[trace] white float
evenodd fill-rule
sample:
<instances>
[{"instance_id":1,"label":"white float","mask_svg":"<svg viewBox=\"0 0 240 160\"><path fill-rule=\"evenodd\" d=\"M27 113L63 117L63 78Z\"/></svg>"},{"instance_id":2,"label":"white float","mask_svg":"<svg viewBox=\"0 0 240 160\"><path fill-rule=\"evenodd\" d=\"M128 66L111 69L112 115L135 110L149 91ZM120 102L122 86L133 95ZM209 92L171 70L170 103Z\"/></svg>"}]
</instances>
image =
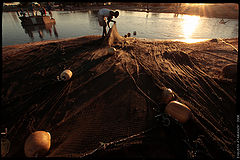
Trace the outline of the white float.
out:
<instances>
[{"instance_id":1,"label":"white float","mask_svg":"<svg viewBox=\"0 0 240 160\"><path fill-rule=\"evenodd\" d=\"M67 70L69 69L65 70L60 74L60 78L58 75L57 78L60 82L61 81L65 81L69 80L72 76L72 74L71 70Z\"/></svg>"}]
</instances>

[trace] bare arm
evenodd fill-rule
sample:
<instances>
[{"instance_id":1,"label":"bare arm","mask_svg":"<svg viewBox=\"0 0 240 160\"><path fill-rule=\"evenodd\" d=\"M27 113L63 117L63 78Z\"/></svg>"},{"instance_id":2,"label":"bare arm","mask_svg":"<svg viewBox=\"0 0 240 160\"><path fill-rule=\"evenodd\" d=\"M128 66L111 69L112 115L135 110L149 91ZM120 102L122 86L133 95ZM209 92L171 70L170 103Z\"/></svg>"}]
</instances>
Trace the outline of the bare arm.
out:
<instances>
[{"instance_id":1,"label":"bare arm","mask_svg":"<svg viewBox=\"0 0 240 160\"><path fill-rule=\"evenodd\" d=\"M112 17L108 17L108 19L107 24L110 29L109 23L112 22L116 23L116 21L112 20Z\"/></svg>"}]
</instances>

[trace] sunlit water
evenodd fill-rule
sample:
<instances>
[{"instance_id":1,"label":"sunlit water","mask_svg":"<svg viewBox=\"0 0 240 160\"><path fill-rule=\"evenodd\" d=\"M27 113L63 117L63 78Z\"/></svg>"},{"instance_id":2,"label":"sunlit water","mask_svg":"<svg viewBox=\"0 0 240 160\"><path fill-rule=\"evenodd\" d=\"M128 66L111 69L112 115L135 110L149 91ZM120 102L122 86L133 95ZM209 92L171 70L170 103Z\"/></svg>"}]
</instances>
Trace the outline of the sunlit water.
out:
<instances>
[{"instance_id":1,"label":"sunlit water","mask_svg":"<svg viewBox=\"0 0 240 160\"><path fill-rule=\"evenodd\" d=\"M112 19L117 21L117 27L119 34L123 36L129 32L133 36L132 34L135 30L138 33L133 37L151 39L172 40L179 40L189 42L197 42L205 39L220 38L238 38L238 19L224 19L225 21L230 20L225 24L219 24L220 18L210 18L186 15L180 15L176 16L172 13L148 13L144 12L122 11L120 9L120 17ZM5 46L46 40L50 40L83 36L90 35L102 35L102 27L99 26L97 18L97 11L82 12L78 11L73 12L67 11L53 11L53 16L56 21L56 25L38 26L33 26L29 28L23 28L16 12L2 12L2 45Z\"/></svg>"}]
</instances>

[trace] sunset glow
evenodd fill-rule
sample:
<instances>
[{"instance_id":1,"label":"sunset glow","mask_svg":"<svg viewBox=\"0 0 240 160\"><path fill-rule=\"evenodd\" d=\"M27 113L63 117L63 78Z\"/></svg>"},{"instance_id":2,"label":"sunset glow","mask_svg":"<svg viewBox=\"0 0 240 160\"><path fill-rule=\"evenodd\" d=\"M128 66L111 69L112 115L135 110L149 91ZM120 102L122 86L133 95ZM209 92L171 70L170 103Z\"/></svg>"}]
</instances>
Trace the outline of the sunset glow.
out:
<instances>
[{"instance_id":1,"label":"sunset glow","mask_svg":"<svg viewBox=\"0 0 240 160\"><path fill-rule=\"evenodd\" d=\"M198 16L183 15L182 18L183 19L182 24L182 30L183 36L186 41L189 39L189 40L193 38L191 38L192 35L199 23L200 17Z\"/></svg>"},{"instance_id":2,"label":"sunset glow","mask_svg":"<svg viewBox=\"0 0 240 160\"><path fill-rule=\"evenodd\" d=\"M205 41L210 39L176 39L172 41L178 41L188 43L193 43Z\"/></svg>"},{"instance_id":3,"label":"sunset glow","mask_svg":"<svg viewBox=\"0 0 240 160\"><path fill-rule=\"evenodd\" d=\"M188 5L210 5L212 4L206 3L185 3Z\"/></svg>"}]
</instances>

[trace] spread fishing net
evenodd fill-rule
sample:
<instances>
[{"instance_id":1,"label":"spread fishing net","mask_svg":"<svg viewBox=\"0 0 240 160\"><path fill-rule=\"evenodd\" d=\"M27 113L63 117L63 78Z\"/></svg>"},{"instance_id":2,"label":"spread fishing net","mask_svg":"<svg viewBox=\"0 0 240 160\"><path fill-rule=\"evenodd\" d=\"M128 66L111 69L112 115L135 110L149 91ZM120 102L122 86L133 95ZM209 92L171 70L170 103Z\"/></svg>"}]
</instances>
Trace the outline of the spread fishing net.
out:
<instances>
[{"instance_id":1,"label":"spread fishing net","mask_svg":"<svg viewBox=\"0 0 240 160\"><path fill-rule=\"evenodd\" d=\"M125 39L119 35L115 23L104 41L98 36L88 36L69 40L53 41L45 44L37 43L23 47L19 47L17 51L8 47L3 48L2 93L1 122L1 128L5 127L9 128L8 137L12 144L7 157L24 156L24 142L31 133L38 130L43 130L51 133L51 148L46 157L80 157L112 155L115 153L122 156L127 153L133 157L155 157L175 158L180 156L193 157L197 150L204 152L206 157L233 157L235 150L234 145L235 141L234 126L234 111L236 96L224 88L214 79L200 69L195 59L182 51L183 43L169 42L153 42L139 41L133 38ZM169 116L171 126L166 126L156 121L155 116L163 112L165 106L159 105L157 98L164 88L171 88L176 96L176 100L188 105L192 111L194 119L184 126ZM71 70L73 74L69 81L58 81L56 77L65 69ZM107 51L109 45L114 47L119 51L114 55L109 55ZM227 116L222 112L228 112ZM222 116L225 120L220 120Z\"/></svg>"},{"instance_id":2,"label":"spread fishing net","mask_svg":"<svg viewBox=\"0 0 240 160\"><path fill-rule=\"evenodd\" d=\"M106 39L109 46L113 45L114 41L115 42L123 41L124 38L121 36L119 34L117 30L116 24L113 24L112 28L110 28Z\"/></svg>"}]
</instances>

